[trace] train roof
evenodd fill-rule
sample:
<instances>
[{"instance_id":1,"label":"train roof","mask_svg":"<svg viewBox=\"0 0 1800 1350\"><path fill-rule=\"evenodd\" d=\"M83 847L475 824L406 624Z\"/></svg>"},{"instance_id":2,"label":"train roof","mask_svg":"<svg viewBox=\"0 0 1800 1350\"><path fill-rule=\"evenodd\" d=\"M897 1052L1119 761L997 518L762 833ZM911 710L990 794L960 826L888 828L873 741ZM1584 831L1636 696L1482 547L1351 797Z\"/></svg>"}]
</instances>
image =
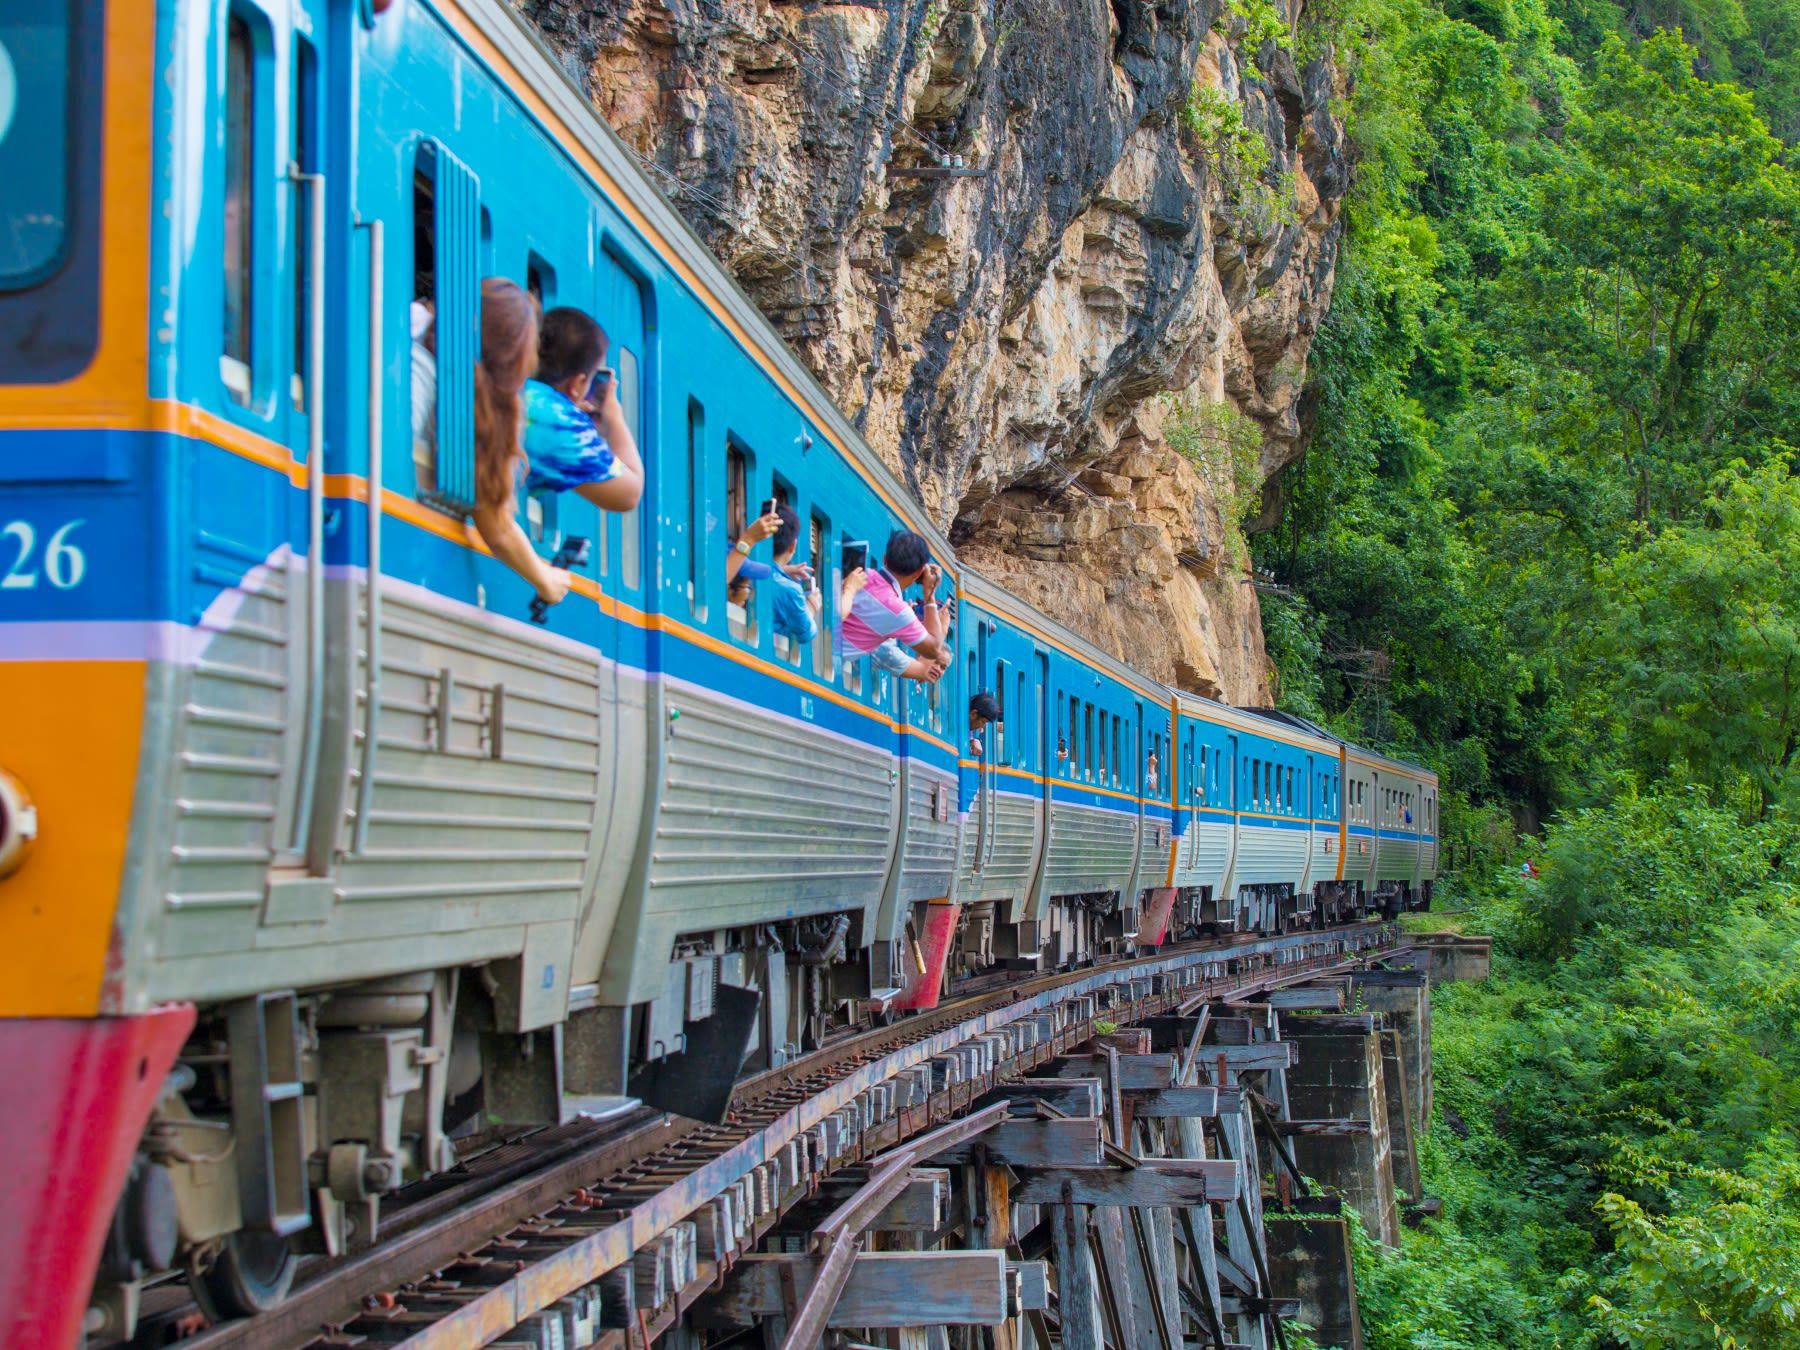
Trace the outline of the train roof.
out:
<instances>
[{"instance_id":1,"label":"train roof","mask_svg":"<svg viewBox=\"0 0 1800 1350\"><path fill-rule=\"evenodd\" d=\"M505 58L529 78L550 109L601 169L627 189L621 204L636 208L638 230L653 248L658 242L684 284L709 292L739 330L739 339L787 386L802 415L835 444L903 521L927 539L936 555L949 560L955 556L948 539L838 407L828 393L678 211L560 63L527 17L501 0L470 0L466 12Z\"/></svg>"},{"instance_id":2,"label":"train roof","mask_svg":"<svg viewBox=\"0 0 1800 1350\"><path fill-rule=\"evenodd\" d=\"M1258 717L1308 731L1336 745L1343 745L1352 757L1371 766L1389 768L1416 775L1435 784L1437 780L1435 773L1425 767L1384 754L1339 737L1310 720L1288 711L1274 708L1256 708L1244 710Z\"/></svg>"},{"instance_id":3,"label":"train roof","mask_svg":"<svg viewBox=\"0 0 1800 1350\"><path fill-rule=\"evenodd\" d=\"M1151 698L1155 703L1166 708L1169 692L1166 686L1134 669L987 577L968 566L958 566L964 593L984 606L1010 619L1028 632L1099 668Z\"/></svg>"}]
</instances>

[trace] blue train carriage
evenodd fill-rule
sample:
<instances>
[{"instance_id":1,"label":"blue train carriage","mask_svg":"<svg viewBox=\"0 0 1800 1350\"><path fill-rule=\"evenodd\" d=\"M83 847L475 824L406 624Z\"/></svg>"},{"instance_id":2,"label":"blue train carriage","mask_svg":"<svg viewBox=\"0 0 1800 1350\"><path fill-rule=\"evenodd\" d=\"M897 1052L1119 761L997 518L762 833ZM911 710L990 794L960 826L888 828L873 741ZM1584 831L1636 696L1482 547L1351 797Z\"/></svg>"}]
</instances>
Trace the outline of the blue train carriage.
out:
<instances>
[{"instance_id":1,"label":"blue train carriage","mask_svg":"<svg viewBox=\"0 0 1800 1350\"><path fill-rule=\"evenodd\" d=\"M483 1122L554 1122L569 1106L558 1086L615 1087L635 1050L688 1051L729 995L737 918L713 880L736 864L684 859L680 823L735 804L753 872L757 831L806 800L858 801L860 817L818 825L795 889L753 916L802 958L836 950L805 925L847 917L845 950L869 947L898 844L902 716L892 689L772 641L766 597L740 619L724 598L723 531L732 496L786 488L823 541L913 518L846 425L508 8L492 0L359 6L324 0L165 0L154 7L80 0L0 21L0 39L65 84L31 91L0 149L42 148L42 193L8 198L9 216L38 232L5 263L0 371L0 709L0 834L0 1033L10 1062L38 1064L37 1091L8 1099L16 1177L81 1176L82 1194L8 1196L0 1287L9 1290L54 1246L66 1271L91 1270L122 1188L179 1220L173 1261L222 1315L279 1302L297 1249L344 1250L375 1239L383 1194L448 1165ZM575 497L521 500L521 522L546 558L576 536L592 544L569 599L532 624L525 587L472 532L472 387L480 279L501 274L601 319L652 483L679 486L609 520ZM88 1309L38 1288L5 1298L7 1345L67 1344ZM413 301L434 305L436 457L415 457L410 389ZM158 1244L109 1264L94 1297L107 1328L127 1335L135 1289L172 1259ZM801 743L788 795L768 777L766 727L785 717L821 730ZM575 1004L591 1082L559 1081L551 1031ZM651 902L663 883L716 908L704 939ZM902 869L899 886L947 892L952 822L936 821L934 880ZM691 692L713 680L767 723L720 718ZM139 1152L146 1119L175 1150ZM691 736L669 738L687 696ZM710 799L696 777L738 784Z\"/></svg>"},{"instance_id":2,"label":"blue train carriage","mask_svg":"<svg viewBox=\"0 0 1800 1350\"><path fill-rule=\"evenodd\" d=\"M644 770L629 787L637 833L619 843L633 864L618 894L597 897L611 921L596 981L576 986L568 1035L586 1061L610 1062L611 1074L573 1079L577 1092L634 1094L692 1115L717 1115L745 1053L748 1068L772 1067L821 1044L829 1030L878 1012L933 1005L939 984L917 967L936 919L924 909L948 902L958 826L954 809L956 744L963 736L955 675L931 684L900 680L834 643L844 550L860 546L877 562L892 531L903 527L924 535L950 589L956 576L949 544L820 393L814 407L823 436L795 432L790 409L744 370L721 382L732 356L722 343L695 368L713 375L703 426L697 394L687 398L686 466L665 456L655 496L665 569L647 693ZM791 509L803 525L795 561L818 569L824 600L818 634L804 646L776 630L767 586L755 585L749 605L733 605L724 594L725 535L734 535L771 500ZM719 542L690 572L683 537L690 528ZM748 1041L715 1041L712 1034L741 1031ZM760 1010L734 990L760 991ZM769 334L771 357L792 360ZM717 999L730 1001L729 1016L714 1016Z\"/></svg>"},{"instance_id":3,"label":"blue train carriage","mask_svg":"<svg viewBox=\"0 0 1800 1350\"><path fill-rule=\"evenodd\" d=\"M1281 932L1297 926L1319 926L1328 918L1322 901L1336 898L1335 794L1340 748L1319 731L1183 693L1176 695L1176 839L1171 858L1170 883L1177 891L1176 912L1182 927L1203 932Z\"/></svg>"},{"instance_id":4,"label":"blue train carriage","mask_svg":"<svg viewBox=\"0 0 1800 1350\"><path fill-rule=\"evenodd\" d=\"M1390 918L1402 912L1429 908L1437 864L1439 802L1437 777L1429 770L1353 745L1345 746L1344 789L1345 877L1357 887L1365 906Z\"/></svg>"},{"instance_id":5,"label":"blue train carriage","mask_svg":"<svg viewBox=\"0 0 1800 1350\"><path fill-rule=\"evenodd\" d=\"M963 910L957 960L963 970L1001 964L1022 970L1066 966L1136 946L1145 889L1162 887L1171 824L1159 769L1155 787L1145 780L1152 754L1166 762L1169 719L1166 691L989 581L964 572L965 634L958 654L965 688L996 693L1002 719L988 730L981 754L964 754L959 809L965 819L955 898Z\"/></svg>"}]
</instances>

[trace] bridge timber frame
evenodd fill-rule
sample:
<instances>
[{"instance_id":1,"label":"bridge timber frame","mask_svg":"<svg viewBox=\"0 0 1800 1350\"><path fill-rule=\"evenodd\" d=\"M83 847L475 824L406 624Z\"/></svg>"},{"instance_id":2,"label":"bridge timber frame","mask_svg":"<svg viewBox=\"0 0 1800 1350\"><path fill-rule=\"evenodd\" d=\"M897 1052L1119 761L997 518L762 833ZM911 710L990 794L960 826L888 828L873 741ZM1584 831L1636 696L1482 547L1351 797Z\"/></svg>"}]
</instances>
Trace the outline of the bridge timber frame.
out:
<instances>
[{"instance_id":1,"label":"bridge timber frame","mask_svg":"<svg viewBox=\"0 0 1800 1350\"><path fill-rule=\"evenodd\" d=\"M857 1058L825 1087L757 1117L758 1128L679 1173L636 1165L600 1177L447 1261L367 1295L360 1314L259 1336L260 1319L223 1326L186 1343L194 1349L374 1345L463 1350L496 1343L547 1350L699 1349L703 1330L770 1350L872 1343L844 1337L854 1327L898 1350L1124 1350L1129 1346L1288 1349L1281 1322L1301 1305L1276 1287L1262 1221L1265 1157L1283 1200L1307 1191L1289 1146L1286 1072L1297 1052L1280 1030L1286 1013L1254 1000L1303 985L1302 1008L1341 1008L1348 981L1374 963L1391 964L1410 948L1394 925L1373 925L1207 945L1024 982L1008 1000L935 1022L886 1052Z\"/></svg>"}]
</instances>

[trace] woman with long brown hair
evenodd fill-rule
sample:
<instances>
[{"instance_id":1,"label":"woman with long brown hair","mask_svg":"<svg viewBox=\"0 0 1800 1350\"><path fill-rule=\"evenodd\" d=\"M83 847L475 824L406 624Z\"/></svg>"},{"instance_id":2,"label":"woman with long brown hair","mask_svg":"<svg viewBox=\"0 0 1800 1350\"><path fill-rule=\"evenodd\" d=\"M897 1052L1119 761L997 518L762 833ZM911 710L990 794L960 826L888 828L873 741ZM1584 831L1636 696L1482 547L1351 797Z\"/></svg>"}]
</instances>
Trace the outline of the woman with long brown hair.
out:
<instances>
[{"instance_id":1,"label":"woman with long brown hair","mask_svg":"<svg viewBox=\"0 0 1800 1350\"><path fill-rule=\"evenodd\" d=\"M528 464L519 440L523 415L522 388L537 364L539 315L537 301L517 284L502 278L486 278L482 284L480 359L476 365L474 394L476 507L473 522L492 554L526 579L547 604L561 602L572 581L567 571L551 567L537 555L518 522L515 507L516 487Z\"/></svg>"}]
</instances>

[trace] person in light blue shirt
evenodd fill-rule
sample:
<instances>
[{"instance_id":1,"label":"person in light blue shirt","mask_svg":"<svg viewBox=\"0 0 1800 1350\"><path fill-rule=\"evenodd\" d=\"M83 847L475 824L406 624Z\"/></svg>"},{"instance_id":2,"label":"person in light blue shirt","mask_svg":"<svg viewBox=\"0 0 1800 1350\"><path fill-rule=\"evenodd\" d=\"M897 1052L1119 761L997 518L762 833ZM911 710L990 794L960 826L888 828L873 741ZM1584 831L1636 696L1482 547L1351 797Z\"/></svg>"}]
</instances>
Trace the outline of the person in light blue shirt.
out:
<instances>
[{"instance_id":1,"label":"person in light blue shirt","mask_svg":"<svg viewBox=\"0 0 1800 1350\"><path fill-rule=\"evenodd\" d=\"M546 312L541 323L536 373L522 391L525 417L521 443L529 463L528 491L573 491L605 510L624 512L636 507L644 488L644 473L636 445L619 404L613 372L604 366L608 342L599 324L579 309L559 307Z\"/></svg>"},{"instance_id":2,"label":"person in light blue shirt","mask_svg":"<svg viewBox=\"0 0 1800 1350\"><path fill-rule=\"evenodd\" d=\"M727 583L768 581L772 589L772 621L776 634L800 645L808 644L817 636L821 597L814 568L793 562L799 535L799 520L793 510L783 503L776 510L749 523L727 557ZM760 563L748 557L755 543L773 537L773 565Z\"/></svg>"}]
</instances>

